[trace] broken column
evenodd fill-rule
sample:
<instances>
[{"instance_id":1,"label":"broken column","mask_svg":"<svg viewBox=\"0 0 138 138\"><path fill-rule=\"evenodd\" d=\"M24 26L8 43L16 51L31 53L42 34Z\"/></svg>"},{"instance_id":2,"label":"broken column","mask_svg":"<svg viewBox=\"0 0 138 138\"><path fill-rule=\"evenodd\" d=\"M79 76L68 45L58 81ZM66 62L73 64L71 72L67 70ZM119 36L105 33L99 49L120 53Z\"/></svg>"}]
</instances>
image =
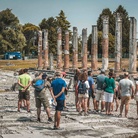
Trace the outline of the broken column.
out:
<instances>
[{"instance_id":1,"label":"broken column","mask_svg":"<svg viewBox=\"0 0 138 138\"><path fill-rule=\"evenodd\" d=\"M122 51L122 19L119 13L115 13L116 24L115 31L115 72L117 72L121 71L121 65Z\"/></svg>"},{"instance_id":2,"label":"broken column","mask_svg":"<svg viewBox=\"0 0 138 138\"><path fill-rule=\"evenodd\" d=\"M66 31L65 34L65 39L64 52L64 71L69 71L69 31Z\"/></svg>"},{"instance_id":3,"label":"broken column","mask_svg":"<svg viewBox=\"0 0 138 138\"><path fill-rule=\"evenodd\" d=\"M42 69L42 31L38 31L38 69Z\"/></svg>"},{"instance_id":4,"label":"broken column","mask_svg":"<svg viewBox=\"0 0 138 138\"><path fill-rule=\"evenodd\" d=\"M58 36L57 45L57 69L60 69L61 71L62 65L62 33L61 28L58 28L57 32Z\"/></svg>"},{"instance_id":5,"label":"broken column","mask_svg":"<svg viewBox=\"0 0 138 138\"><path fill-rule=\"evenodd\" d=\"M73 46L73 50L72 63L72 68L74 69L78 68L78 31L77 27L73 27L73 40L72 44Z\"/></svg>"},{"instance_id":6,"label":"broken column","mask_svg":"<svg viewBox=\"0 0 138 138\"><path fill-rule=\"evenodd\" d=\"M50 59L49 63L49 66L50 70L54 70L53 57L53 53L50 53L49 57L50 57L49 61Z\"/></svg>"},{"instance_id":7,"label":"broken column","mask_svg":"<svg viewBox=\"0 0 138 138\"><path fill-rule=\"evenodd\" d=\"M136 21L135 17L130 17L130 30L129 41L130 39L129 44L129 71L132 75L132 73L136 73L137 63L137 40L136 42L137 36L137 19Z\"/></svg>"},{"instance_id":8,"label":"broken column","mask_svg":"<svg viewBox=\"0 0 138 138\"><path fill-rule=\"evenodd\" d=\"M103 34L102 49L102 69L107 70L108 68L108 39L109 25L109 17L107 16L102 16L103 24Z\"/></svg>"},{"instance_id":9,"label":"broken column","mask_svg":"<svg viewBox=\"0 0 138 138\"><path fill-rule=\"evenodd\" d=\"M87 29L83 29L82 32L82 52L81 50L82 54L82 67L83 69L87 69Z\"/></svg>"},{"instance_id":10,"label":"broken column","mask_svg":"<svg viewBox=\"0 0 138 138\"><path fill-rule=\"evenodd\" d=\"M94 25L92 27L92 39L91 52L91 69L93 70L97 70L98 62L97 51L98 53L98 40L97 27L98 26Z\"/></svg>"},{"instance_id":11,"label":"broken column","mask_svg":"<svg viewBox=\"0 0 138 138\"><path fill-rule=\"evenodd\" d=\"M42 68L47 69L48 65L48 30L43 30L43 35L44 33L43 40L43 44L44 58L44 67Z\"/></svg>"}]
</instances>

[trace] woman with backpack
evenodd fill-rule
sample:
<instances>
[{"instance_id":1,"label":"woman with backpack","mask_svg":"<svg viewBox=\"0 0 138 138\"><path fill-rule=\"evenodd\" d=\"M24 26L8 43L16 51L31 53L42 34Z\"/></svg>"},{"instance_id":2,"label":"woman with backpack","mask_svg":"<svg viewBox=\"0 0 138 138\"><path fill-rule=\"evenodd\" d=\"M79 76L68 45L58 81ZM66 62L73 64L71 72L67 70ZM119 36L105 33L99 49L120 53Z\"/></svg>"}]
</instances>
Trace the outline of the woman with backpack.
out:
<instances>
[{"instance_id":1,"label":"woman with backpack","mask_svg":"<svg viewBox=\"0 0 138 138\"><path fill-rule=\"evenodd\" d=\"M87 109L88 111L87 107L87 104L89 95L88 91L90 87L89 84L87 77L87 74L84 72L80 74L79 79L77 86L78 90L78 101L79 105L78 103L79 107L79 115L82 115L84 109L84 115L87 116L88 114Z\"/></svg>"}]
</instances>

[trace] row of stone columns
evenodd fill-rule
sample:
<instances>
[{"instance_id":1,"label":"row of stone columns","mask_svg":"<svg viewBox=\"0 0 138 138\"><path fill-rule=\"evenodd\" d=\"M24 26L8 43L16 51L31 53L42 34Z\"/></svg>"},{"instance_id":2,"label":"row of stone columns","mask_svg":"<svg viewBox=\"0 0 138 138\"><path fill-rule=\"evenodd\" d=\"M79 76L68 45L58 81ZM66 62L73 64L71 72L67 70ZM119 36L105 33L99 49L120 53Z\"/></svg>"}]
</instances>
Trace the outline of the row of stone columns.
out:
<instances>
[{"instance_id":1,"label":"row of stone columns","mask_svg":"<svg viewBox=\"0 0 138 138\"><path fill-rule=\"evenodd\" d=\"M43 29L44 37L42 40L42 31L38 31L38 69L43 69L41 68L47 69L48 67L53 70L53 55L51 52L49 57L48 54L48 31ZM67 30L65 33L64 57L64 67L62 64L62 32L61 28L58 28L57 35L57 69L62 69L62 67L64 71L69 71L70 60L69 59L69 33ZM131 16L130 21L130 31L129 52L129 72L132 73L136 72L136 67L137 61L136 63L137 53L137 49L136 36L137 32L136 28L137 26L137 22L135 18ZM116 21L115 32L115 72L119 72L121 69L122 46L122 21L120 13L116 13L115 16ZM109 20L108 16L102 16L103 24L103 31L102 52L102 69L107 70L108 68L108 46L109 40L108 36L109 32ZM91 66L92 70L97 70L98 62L98 35L97 26L93 24L92 29L92 35L91 56ZM72 61L72 68L74 69L78 68L78 31L77 27L73 27L73 35L72 44L73 48ZM83 69L87 69L87 29L83 29L82 32L82 47L81 51L82 67ZM43 40L44 60L44 67L42 67L42 42Z\"/></svg>"}]
</instances>

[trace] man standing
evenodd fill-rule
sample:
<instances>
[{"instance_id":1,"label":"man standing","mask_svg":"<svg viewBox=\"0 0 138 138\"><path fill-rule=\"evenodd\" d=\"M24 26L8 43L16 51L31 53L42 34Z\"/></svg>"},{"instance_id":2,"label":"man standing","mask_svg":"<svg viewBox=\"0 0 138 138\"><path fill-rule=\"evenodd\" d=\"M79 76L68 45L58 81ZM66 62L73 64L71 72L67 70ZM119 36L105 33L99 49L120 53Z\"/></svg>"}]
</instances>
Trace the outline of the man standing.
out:
<instances>
[{"instance_id":1,"label":"man standing","mask_svg":"<svg viewBox=\"0 0 138 138\"><path fill-rule=\"evenodd\" d=\"M47 76L44 72L44 74L42 73L38 73L40 74L36 75L36 77L32 82L34 85L37 81L42 80L44 82L42 90L38 91L36 88L34 92L35 94L35 99L37 111L37 121L41 122L40 116L41 112L41 104L43 104L43 105L48 117L48 122L52 122L52 119L50 113L50 107L49 103L48 98L46 95L46 87L50 88L50 86L49 86L50 84L49 85L47 80L46 82L46 78ZM54 97L52 94L50 95L53 97Z\"/></svg>"},{"instance_id":2,"label":"man standing","mask_svg":"<svg viewBox=\"0 0 138 138\"><path fill-rule=\"evenodd\" d=\"M93 100L93 106L95 111L96 109L96 101L95 96L94 85L94 81L92 77L92 71L88 71L88 80L90 88L89 87L89 92L88 105L88 111L90 111L90 100L91 96Z\"/></svg>"},{"instance_id":3,"label":"man standing","mask_svg":"<svg viewBox=\"0 0 138 138\"><path fill-rule=\"evenodd\" d=\"M18 105L18 112L20 112L20 109L22 101L24 98L26 100L27 110L27 112L30 112L30 89L29 88L31 84L31 78L29 74L27 73L28 71L28 69L24 69L24 73L23 74L19 76L18 82L19 86L19 94L18 98L19 96Z\"/></svg>"},{"instance_id":4,"label":"man standing","mask_svg":"<svg viewBox=\"0 0 138 138\"><path fill-rule=\"evenodd\" d=\"M134 96L134 85L132 81L128 79L129 75L128 72L125 72L124 75L124 79L120 80L118 88L119 94L121 97L120 113L119 117L122 117L122 115L124 104L125 106L125 117L127 118L128 111L129 107L129 104L132 97L133 100ZM131 91L132 89L132 93Z\"/></svg>"},{"instance_id":5,"label":"man standing","mask_svg":"<svg viewBox=\"0 0 138 138\"><path fill-rule=\"evenodd\" d=\"M66 87L66 83L65 82L61 77L61 72L57 72L55 73L56 79L52 81L51 86L51 91L54 95L54 99L57 101L55 101L57 104L55 108L56 111L55 112L54 127L54 129L60 129L60 125L61 111L63 111L64 105L65 96L64 92Z\"/></svg>"},{"instance_id":6,"label":"man standing","mask_svg":"<svg viewBox=\"0 0 138 138\"><path fill-rule=\"evenodd\" d=\"M105 72L102 68L101 72L97 77L97 81L96 96L96 111L99 112L99 102L101 99L101 112L105 111L104 110L105 104L105 98L103 88L103 84L106 77L105 74Z\"/></svg>"}]
</instances>

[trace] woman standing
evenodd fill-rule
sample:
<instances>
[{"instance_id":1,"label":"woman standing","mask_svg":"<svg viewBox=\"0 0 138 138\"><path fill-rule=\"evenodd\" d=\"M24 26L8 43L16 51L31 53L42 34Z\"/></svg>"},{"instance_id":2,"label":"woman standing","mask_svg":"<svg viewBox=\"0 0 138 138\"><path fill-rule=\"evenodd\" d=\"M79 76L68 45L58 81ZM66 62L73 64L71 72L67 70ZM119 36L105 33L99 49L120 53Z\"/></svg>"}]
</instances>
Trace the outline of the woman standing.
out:
<instances>
[{"instance_id":1,"label":"woman standing","mask_svg":"<svg viewBox=\"0 0 138 138\"><path fill-rule=\"evenodd\" d=\"M105 97L105 104L106 114L108 115L112 115L111 112L111 107L113 99L115 86L115 82L113 78L111 77L113 77L113 73L111 72L110 71L108 75L110 76L107 78L105 78L104 83L106 86L105 91L104 89L105 93L104 91Z\"/></svg>"},{"instance_id":2,"label":"woman standing","mask_svg":"<svg viewBox=\"0 0 138 138\"><path fill-rule=\"evenodd\" d=\"M84 108L84 115L87 116L88 115L87 110L87 104L89 95L88 91L90 87L89 84L87 77L87 75L84 71L83 73L81 73L79 78L78 87L77 86L78 90L78 95L79 109L79 113L81 116Z\"/></svg>"}]
</instances>

